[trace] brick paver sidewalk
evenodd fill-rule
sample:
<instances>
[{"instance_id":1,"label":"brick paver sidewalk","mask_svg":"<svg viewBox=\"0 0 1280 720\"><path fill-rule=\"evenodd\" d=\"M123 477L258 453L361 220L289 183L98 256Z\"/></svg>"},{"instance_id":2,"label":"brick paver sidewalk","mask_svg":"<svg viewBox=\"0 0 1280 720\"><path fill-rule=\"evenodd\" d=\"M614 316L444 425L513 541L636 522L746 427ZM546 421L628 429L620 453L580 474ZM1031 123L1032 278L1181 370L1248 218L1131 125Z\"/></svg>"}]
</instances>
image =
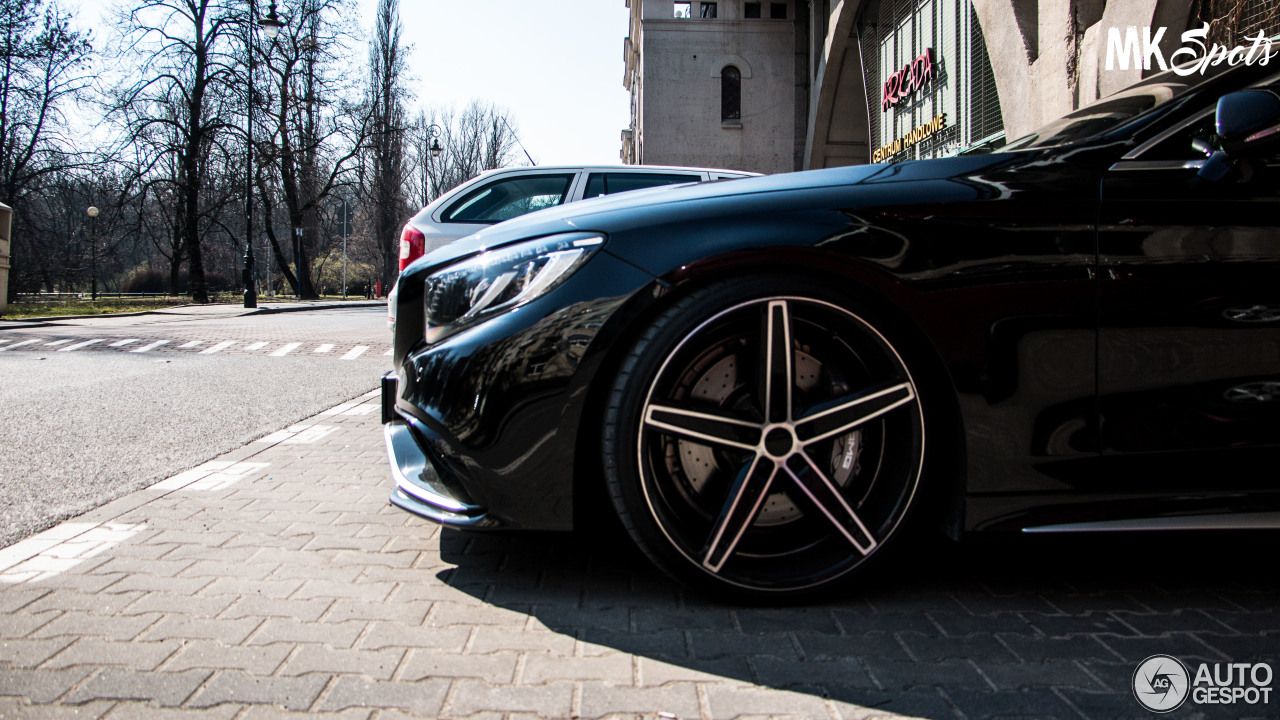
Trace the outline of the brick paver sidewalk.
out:
<instances>
[{"instance_id":1,"label":"brick paver sidewalk","mask_svg":"<svg viewBox=\"0 0 1280 720\"><path fill-rule=\"evenodd\" d=\"M1160 651L1210 661L1266 659L1279 645L1275 577L1189 579L1176 565L1143 557L1137 567L1159 567L1149 577L1068 553L1048 557L1049 573L1016 559L994 571L944 559L885 579L845 601L786 608L729 607L684 592L618 545L564 537L469 535L448 531L392 507L376 397L373 393L0 551L0 717L173 717L250 718L287 716L513 718L890 718L890 711L936 718L1047 717L1150 717L1133 700L1128 684L1138 661ZM1225 707L1220 717L1269 716L1278 707Z\"/></svg>"}]
</instances>

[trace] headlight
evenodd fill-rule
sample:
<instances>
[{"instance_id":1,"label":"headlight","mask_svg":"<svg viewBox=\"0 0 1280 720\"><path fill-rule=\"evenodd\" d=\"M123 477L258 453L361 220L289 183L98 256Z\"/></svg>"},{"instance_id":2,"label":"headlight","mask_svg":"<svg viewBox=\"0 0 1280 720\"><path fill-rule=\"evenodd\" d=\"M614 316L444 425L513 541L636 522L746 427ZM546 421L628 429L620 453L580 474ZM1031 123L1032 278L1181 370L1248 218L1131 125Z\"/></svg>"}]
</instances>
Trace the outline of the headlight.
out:
<instances>
[{"instance_id":1,"label":"headlight","mask_svg":"<svg viewBox=\"0 0 1280 720\"><path fill-rule=\"evenodd\" d=\"M602 236L583 233L573 233L546 237L488 251L470 259L437 272L426 279L424 296L426 321L425 338L430 344L484 318L530 302L552 290L586 262L605 243Z\"/></svg>"}]
</instances>

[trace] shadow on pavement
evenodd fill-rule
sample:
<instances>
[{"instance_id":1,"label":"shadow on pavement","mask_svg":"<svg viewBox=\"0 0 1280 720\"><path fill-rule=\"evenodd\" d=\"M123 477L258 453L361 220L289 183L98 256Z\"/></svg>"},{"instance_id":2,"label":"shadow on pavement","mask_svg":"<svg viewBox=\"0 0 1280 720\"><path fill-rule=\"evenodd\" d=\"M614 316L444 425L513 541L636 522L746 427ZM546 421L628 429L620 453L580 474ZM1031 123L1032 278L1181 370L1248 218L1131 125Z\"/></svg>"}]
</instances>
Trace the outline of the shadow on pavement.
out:
<instances>
[{"instance_id":1,"label":"shadow on pavement","mask_svg":"<svg viewBox=\"0 0 1280 720\"><path fill-rule=\"evenodd\" d=\"M904 714L931 717L1150 717L1130 693L1134 670L1143 659L1160 652L1175 655L1194 672L1199 662L1272 662L1280 639L1280 580L1267 566L1276 535L1245 533L1030 537L1014 536L956 544L939 540L898 555L837 597L784 608L726 604L680 586L656 571L623 540L610 536L486 535L446 530L441 538L442 559L457 566L439 574L442 581L489 603L530 615L548 628L587 643L641 656L640 671L678 679L708 674ZM1187 706L1170 717L1263 717L1276 706Z\"/></svg>"}]
</instances>

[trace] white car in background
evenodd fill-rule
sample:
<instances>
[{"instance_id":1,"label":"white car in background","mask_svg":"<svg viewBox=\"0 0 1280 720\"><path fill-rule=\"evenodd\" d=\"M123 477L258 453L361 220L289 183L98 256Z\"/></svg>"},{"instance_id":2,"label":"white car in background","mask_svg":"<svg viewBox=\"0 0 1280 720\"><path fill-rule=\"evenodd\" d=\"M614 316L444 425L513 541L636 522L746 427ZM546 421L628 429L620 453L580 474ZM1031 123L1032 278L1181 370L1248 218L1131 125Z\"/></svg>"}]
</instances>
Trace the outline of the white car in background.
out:
<instances>
[{"instance_id":1,"label":"white car in background","mask_svg":"<svg viewBox=\"0 0 1280 720\"><path fill-rule=\"evenodd\" d=\"M565 203L628 191L664 185L748 177L758 173L719 169L632 165L604 166L513 167L488 171L450 190L419 211L404 227L401 238L399 266L401 270L421 256L449 242L469 235L496 223L535 211Z\"/></svg>"}]
</instances>

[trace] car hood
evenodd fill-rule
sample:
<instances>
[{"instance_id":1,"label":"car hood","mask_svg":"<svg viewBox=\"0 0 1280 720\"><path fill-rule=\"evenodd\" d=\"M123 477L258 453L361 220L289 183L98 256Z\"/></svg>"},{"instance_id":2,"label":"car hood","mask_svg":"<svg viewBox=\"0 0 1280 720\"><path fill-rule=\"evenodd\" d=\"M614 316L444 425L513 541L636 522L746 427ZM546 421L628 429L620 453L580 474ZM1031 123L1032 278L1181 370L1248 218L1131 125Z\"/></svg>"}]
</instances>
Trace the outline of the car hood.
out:
<instances>
[{"instance_id":1,"label":"car hood","mask_svg":"<svg viewBox=\"0 0 1280 720\"><path fill-rule=\"evenodd\" d=\"M440 267L486 250L524 240L564 232L607 232L612 224L611 220L621 213L629 216L678 204L689 204L749 196L784 196L797 191L867 185L922 182L974 174L996 166L1009 164L1020 156L1009 154L957 157L872 165L863 165L644 189L567 204L528 214L490 227L436 249L413 264L417 267Z\"/></svg>"}]
</instances>

